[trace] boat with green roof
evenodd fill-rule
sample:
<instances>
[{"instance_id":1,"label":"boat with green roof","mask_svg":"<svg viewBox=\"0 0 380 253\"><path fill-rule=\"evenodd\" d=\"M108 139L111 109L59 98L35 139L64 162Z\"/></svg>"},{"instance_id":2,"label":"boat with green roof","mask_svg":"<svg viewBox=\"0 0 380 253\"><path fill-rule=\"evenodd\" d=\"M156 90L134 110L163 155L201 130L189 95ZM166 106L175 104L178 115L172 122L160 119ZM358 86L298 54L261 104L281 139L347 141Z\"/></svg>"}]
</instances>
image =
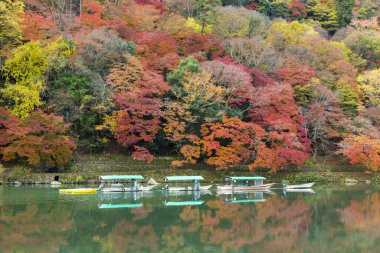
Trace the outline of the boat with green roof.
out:
<instances>
[{"instance_id":1,"label":"boat with green roof","mask_svg":"<svg viewBox=\"0 0 380 253\"><path fill-rule=\"evenodd\" d=\"M131 192L148 191L155 187L155 185L149 186L145 186L141 183L144 179L144 177L140 175L106 175L98 177L101 183L101 184L97 190L99 191L112 193L113 192ZM127 186L123 184L128 183L133 184L129 186Z\"/></svg>"},{"instance_id":2,"label":"boat with green roof","mask_svg":"<svg viewBox=\"0 0 380 253\"><path fill-rule=\"evenodd\" d=\"M168 176L163 180L167 181L167 183L163 189L163 190L168 191L203 191L208 190L214 185L210 185L202 186L200 185L200 181L202 181L205 179L201 176ZM174 182L191 183L192 183L192 185L188 185L176 187L174 187L170 184Z\"/></svg>"},{"instance_id":3,"label":"boat with green roof","mask_svg":"<svg viewBox=\"0 0 380 253\"><path fill-rule=\"evenodd\" d=\"M220 191L262 191L268 190L276 183L264 184L263 185L263 181L267 178L264 177L258 176L226 176L224 179L226 180L226 184L217 186L217 190Z\"/></svg>"}]
</instances>

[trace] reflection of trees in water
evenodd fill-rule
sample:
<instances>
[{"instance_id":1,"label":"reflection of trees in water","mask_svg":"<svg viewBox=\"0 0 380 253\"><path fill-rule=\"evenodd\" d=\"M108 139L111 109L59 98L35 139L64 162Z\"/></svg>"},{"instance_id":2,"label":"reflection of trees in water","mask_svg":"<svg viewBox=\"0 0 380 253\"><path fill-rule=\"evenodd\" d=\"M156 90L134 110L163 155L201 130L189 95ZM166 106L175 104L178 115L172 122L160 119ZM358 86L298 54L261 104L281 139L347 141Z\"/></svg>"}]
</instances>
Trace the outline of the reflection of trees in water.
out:
<instances>
[{"instance_id":1,"label":"reflection of trees in water","mask_svg":"<svg viewBox=\"0 0 380 253\"><path fill-rule=\"evenodd\" d=\"M374 194L367 195L363 198L359 200L352 200L349 206L339 211L341 215L341 221L343 222L346 235L345 241L340 249L346 249L339 252L379 252L380 246L380 193L372 193Z\"/></svg>"},{"instance_id":2,"label":"reflection of trees in water","mask_svg":"<svg viewBox=\"0 0 380 253\"><path fill-rule=\"evenodd\" d=\"M314 253L324 252L345 253L372 252L379 252L380 244L380 194L376 192L374 193L367 193L358 195L357 192L350 192L350 196L346 191L343 195L333 194L341 197L340 201L331 201L330 205L339 205L344 207L334 208L330 208L336 213L329 213L327 218L319 221L313 221L316 223L312 233L313 235L310 239L307 252Z\"/></svg>"},{"instance_id":3,"label":"reflection of trees in water","mask_svg":"<svg viewBox=\"0 0 380 253\"><path fill-rule=\"evenodd\" d=\"M111 229L111 231L100 239L99 240L100 248L100 252L104 253L106 252L112 253L139 252L149 252L156 251L158 247L158 238L155 232L152 224L139 224L139 221L146 219L151 212L153 212L153 207L149 204L143 207L145 208L131 209L130 211L133 216L126 218L122 218L116 221L115 225Z\"/></svg>"},{"instance_id":4,"label":"reflection of trees in water","mask_svg":"<svg viewBox=\"0 0 380 253\"><path fill-rule=\"evenodd\" d=\"M59 204L44 209L40 206L35 204L26 205L24 210L18 210L14 207L8 207L0 206L0 252L26 252L30 253L37 252L59 252L60 247L67 244L65 237L65 231L71 229L73 223L70 217L70 211Z\"/></svg>"},{"instance_id":5,"label":"reflection of trees in water","mask_svg":"<svg viewBox=\"0 0 380 253\"><path fill-rule=\"evenodd\" d=\"M211 245L220 246L223 252L254 249L256 251L262 250L265 252L304 252L308 234L308 227L311 222L311 215L309 207L302 197L291 201L287 199L274 196L266 202L255 205L250 204L246 205L240 204L226 204L222 201L218 200L211 200L206 203L208 209L206 210L195 207L188 207L184 208L180 215L182 223L177 225L171 226L166 228L162 239L163 246L173 250L183 250L183 247L189 244L187 240L196 238L204 245Z\"/></svg>"},{"instance_id":6,"label":"reflection of trees in water","mask_svg":"<svg viewBox=\"0 0 380 253\"><path fill-rule=\"evenodd\" d=\"M132 221L126 219L122 219L112 228L112 231L108 235L101 238L100 241L100 246L101 252L123 253L126 252L151 252L157 250L158 244L158 239L153 229L153 224L141 226Z\"/></svg>"},{"instance_id":7,"label":"reflection of trees in water","mask_svg":"<svg viewBox=\"0 0 380 253\"><path fill-rule=\"evenodd\" d=\"M174 207L153 206L146 203L142 208L132 209L99 210L87 203L71 208L65 203L0 206L0 252L90 252L161 252L257 252L304 252L308 253L333 252L341 253L360 252L377 252L380 247L380 192L365 191L361 188L347 191L339 189L328 193L315 194L306 198L296 194L283 197L277 195L269 196L266 202L256 203L231 204L219 199L212 199L199 206Z\"/></svg>"}]
</instances>

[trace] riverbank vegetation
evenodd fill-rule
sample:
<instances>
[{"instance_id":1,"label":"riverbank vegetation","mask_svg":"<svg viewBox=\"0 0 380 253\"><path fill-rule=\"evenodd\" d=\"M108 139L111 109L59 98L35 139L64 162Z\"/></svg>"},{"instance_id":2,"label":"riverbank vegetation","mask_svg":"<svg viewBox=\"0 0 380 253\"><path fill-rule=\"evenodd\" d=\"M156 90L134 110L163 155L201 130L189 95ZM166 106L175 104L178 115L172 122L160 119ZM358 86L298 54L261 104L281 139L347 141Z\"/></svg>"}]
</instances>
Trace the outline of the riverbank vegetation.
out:
<instances>
[{"instance_id":1,"label":"riverbank vegetation","mask_svg":"<svg viewBox=\"0 0 380 253\"><path fill-rule=\"evenodd\" d=\"M11 163L26 164L36 171L68 168L76 153L99 153L112 149L148 164L162 156L177 157L167 166L180 167L196 164L225 169L244 166L250 170L266 169L275 172L287 167L300 168L318 157L336 154L347 163L363 165L368 169L376 170L380 168L380 56L379 6L372 0L238 0L87 0L17 1L5 0L0 3L0 160L6 167Z\"/></svg>"}]
</instances>

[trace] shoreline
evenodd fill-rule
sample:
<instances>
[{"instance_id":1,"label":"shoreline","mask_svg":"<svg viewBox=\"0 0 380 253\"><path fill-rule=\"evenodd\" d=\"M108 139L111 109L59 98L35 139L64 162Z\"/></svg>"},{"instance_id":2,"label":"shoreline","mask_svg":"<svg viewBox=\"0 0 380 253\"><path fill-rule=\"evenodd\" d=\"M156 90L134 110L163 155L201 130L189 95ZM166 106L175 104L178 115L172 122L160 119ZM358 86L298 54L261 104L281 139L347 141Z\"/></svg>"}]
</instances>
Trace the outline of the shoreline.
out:
<instances>
[{"instance_id":1,"label":"shoreline","mask_svg":"<svg viewBox=\"0 0 380 253\"><path fill-rule=\"evenodd\" d=\"M121 172L83 173L30 173L28 174L15 176L10 173L0 173L0 185L18 185L22 184L27 185L49 185L53 182L58 182L64 185L87 184L99 184L100 182L98 178L100 175L111 174L137 174L136 171L125 171ZM252 173L252 174L266 177L266 181L271 182L282 182L283 179L293 183L309 182L330 183L339 182L343 183L352 180L359 182L365 182L380 183L380 173L349 172L281 172L277 173ZM195 170L187 170L185 171L177 170L176 175L202 175L205 179L205 183L222 183L224 175L234 175L238 176L247 175L248 173L232 171L222 172L223 171ZM147 182L150 178L154 178L157 182L162 183L165 175L174 175L174 173L161 173L164 171L153 171L145 172L141 171L140 174L146 179L143 181Z\"/></svg>"},{"instance_id":2,"label":"shoreline","mask_svg":"<svg viewBox=\"0 0 380 253\"><path fill-rule=\"evenodd\" d=\"M74 162L71 163L69 167L59 171L46 173L40 172L34 172L31 168L18 164L9 164L0 171L0 185L16 183L19 184L51 184L54 180L64 184L99 184L99 175L126 174L136 174L144 176L146 182L152 177L158 182L163 182L163 177L171 175L200 175L204 177L206 182L217 183L222 182L224 176L231 176L258 175L266 177L268 182L279 182L286 180L293 183L304 182L344 182L345 179L352 179L364 182L368 180L372 182L380 182L380 172L367 172L365 166L340 164L337 160L333 161L338 164L325 164L318 161L303 165L301 169L292 167L273 173L263 170L250 171L246 165L243 165L232 168L221 170L211 166L203 164L188 164L178 168L172 167L170 163L178 158L174 157L157 157L149 164L135 160L129 156L109 153L95 155L83 154L77 156Z\"/></svg>"}]
</instances>

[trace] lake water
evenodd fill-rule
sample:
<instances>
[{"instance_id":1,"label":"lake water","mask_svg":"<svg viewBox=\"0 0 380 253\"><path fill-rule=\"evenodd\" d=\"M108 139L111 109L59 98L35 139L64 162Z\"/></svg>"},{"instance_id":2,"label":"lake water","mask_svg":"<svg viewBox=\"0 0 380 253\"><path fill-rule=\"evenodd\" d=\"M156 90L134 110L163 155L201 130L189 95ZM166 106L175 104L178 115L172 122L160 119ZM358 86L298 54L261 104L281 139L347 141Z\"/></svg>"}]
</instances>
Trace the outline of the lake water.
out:
<instances>
[{"instance_id":1,"label":"lake water","mask_svg":"<svg viewBox=\"0 0 380 253\"><path fill-rule=\"evenodd\" d=\"M344 252L380 252L380 187L361 185L354 186L318 185L313 188L315 193L284 193L280 190L274 190L273 193L218 195L213 191L199 196L191 194L177 195L172 194L166 195L159 191L139 193L80 195L69 195L59 194L57 189L46 187L0 187L0 252L81 252L110 252L114 253L129 252L261 252L313 252L317 253Z\"/></svg>"}]
</instances>

